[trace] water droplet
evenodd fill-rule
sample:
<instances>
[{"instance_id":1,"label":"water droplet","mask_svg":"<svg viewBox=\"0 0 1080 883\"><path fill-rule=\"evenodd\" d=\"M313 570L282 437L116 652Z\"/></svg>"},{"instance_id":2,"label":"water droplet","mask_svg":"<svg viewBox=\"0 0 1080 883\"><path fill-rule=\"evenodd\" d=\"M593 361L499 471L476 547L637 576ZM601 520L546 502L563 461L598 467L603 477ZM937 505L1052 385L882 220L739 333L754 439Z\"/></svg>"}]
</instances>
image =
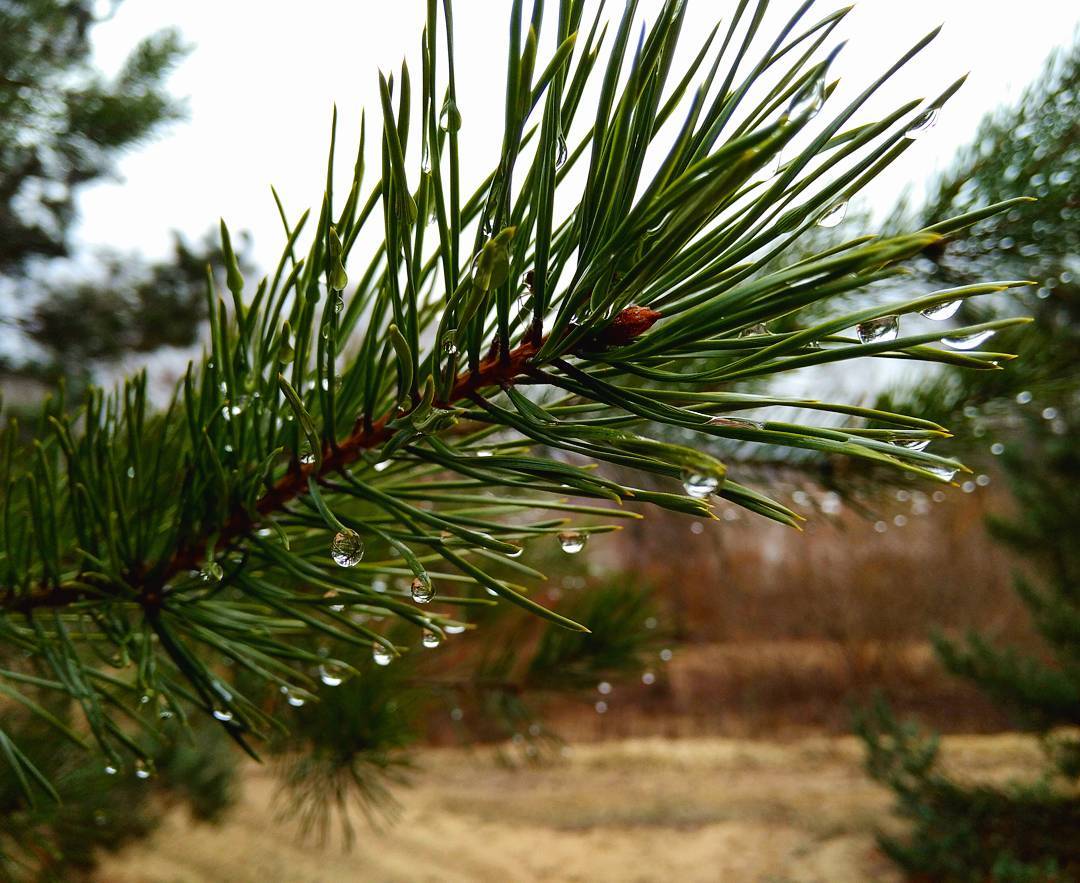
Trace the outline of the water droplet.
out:
<instances>
[{"instance_id":1,"label":"water droplet","mask_svg":"<svg viewBox=\"0 0 1080 883\"><path fill-rule=\"evenodd\" d=\"M429 578L422 578L418 576L413 579L410 588L412 598L415 603L422 604L426 604L431 602L435 595L435 590Z\"/></svg>"},{"instance_id":2,"label":"water droplet","mask_svg":"<svg viewBox=\"0 0 1080 883\"><path fill-rule=\"evenodd\" d=\"M987 486L991 483L991 479L989 475L984 474L980 474L976 477L975 482L978 486L983 487Z\"/></svg>"},{"instance_id":3,"label":"water droplet","mask_svg":"<svg viewBox=\"0 0 1080 883\"><path fill-rule=\"evenodd\" d=\"M557 137L556 148L555 166L556 170L560 169L566 162L568 157L568 147L563 133L560 131Z\"/></svg>"},{"instance_id":4,"label":"water droplet","mask_svg":"<svg viewBox=\"0 0 1080 883\"><path fill-rule=\"evenodd\" d=\"M466 629L465 624L453 623L443 626L443 631L449 635L455 635L463 633Z\"/></svg>"},{"instance_id":5,"label":"water droplet","mask_svg":"<svg viewBox=\"0 0 1080 883\"><path fill-rule=\"evenodd\" d=\"M948 320L956 314L962 304L962 300L955 300L939 304L920 311L921 315L931 320L940 321Z\"/></svg>"},{"instance_id":6,"label":"water droplet","mask_svg":"<svg viewBox=\"0 0 1080 883\"><path fill-rule=\"evenodd\" d=\"M651 671L644 671L641 677L641 680L644 685L651 685L655 683L656 677L655 673Z\"/></svg>"},{"instance_id":7,"label":"water droplet","mask_svg":"<svg viewBox=\"0 0 1080 883\"><path fill-rule=\"evenodd\" d=\"M905 132L905 137L911 140L915 140L935 126L937 121L939 111L938 108L930 108L918 116L911 124Z\"/></svg>"},{"instance_id":8,"label":"water droplet","mask_svg":"<svg viewBox=\"0 0 1080 883\"><path fill-rule=\"evenodd\" d=\"M523 547L517 547L514 551L506 553L506 557L514 559L519 558L523 553Z\"/></svg>"},{"instance_id":9,"label":"water droplet","mask_svg":"<svg viewBox=\"0 0 1080 883\"><path fill-rule=\"evenodd\" d=\"M558 541L563 551L568 554L576 554L582 551L586 544L587 540L587 535L578 531L566 531L558 533Z\"/></svg>"},{"instance_id":10,"label":"water droplet","mask_svg":"<svg viewBox=\"0 0 1080 883\"><path fill-rule=\"evenodd\" d=\"M315 454L309 449L307 449L300 455L299 462L304 465L310 465L315 463Z\"/></svg>"},{"instance_id":11,"label":"water droplet","mask_svg":"<svg viewBox=\"0 0 1080 883\"><path fill-rule=\"evenodd\" d=\"M817 222L818 226L826 228L833 228L839 225L845 219L847 208L847 202L843 201L835 204L826 210L820 217Z\"/></svg>"},{"instance_id":12,"label":"water droplet","mask_svg":"<svg viewBox=\"0 0 1080 883\"><path fill-rule=\"evenodd\" d=\"M659 623L657 617L651 616L645 619L644 625L646 629L652 630L656 628Z\"/></svg>"},{"instance_id":13,"label":"water droplet","mask_svg":"<svg viewBox=\"0 0 1080 883\"><path fill-rule=\"evenodd\" d=\"M216 582L221 580L223 576L223 568L215 561L206 561L203 565L199 572L200 579L205 582Z\"/></svg>"},{"instance_id":14,"label":"water droplet","mask_svg":"<svg viewBox=\"0 0 1080 883\"><path fill-rule=\"evenodd\" d=\"M221 413L224 420L229 421L231 420L231 412L229 406L226 405L221 408Z\"/></svg>"},{"instance_id":15,"label":"water droplet","mask_svg":"<svg viewBox=\"0 0 1080 883\"><path fill-rule=\"evenodd\" d=\"M602 695L609 695L612 691L612 686L609 682L603 681L597 685L597 691Z\"/></svg>"},{"instance_id":16,"label":"water droplet","mask_svg":"<svg viewBox=\"0 0 1080 883\"><path fill-rule=\"evenodd\" d=\"M318 670L320 681L325 685L329 687L335 687L341 685L345 679L345 669L340 665L336 663L328 661L319 665Z\"/></svg>"},{"instance_id":17,"label":"water droplet","mask_svg":"<svg viewBox=\"0 0 1080 883\"><path fill-rule=\"evenodd\" d=\"M819 77L812 82L806 85L794 96L787 109L787 116L799 116L806 114L808 119L812 119L820 111L825 99L825 86L823 78Z\"/></svg>"},{"instance_id":18,"label":"water droplet","mask_svg":"<svg viewBox=\"0 0 1080 883\"><path fill-rule=\"evenodd\" d=\"M464 716L463 710L459 707L455 707L451 710L450 715L451 719L455 721L461 721Z\"/></svg>"},{"instance_id":19,"label":"water droplet","mask_svg":"<svg viewBox=\"0 0 1080 883\"><path fill-rule=\"evenodd\" d=\"M966 350L974 349L994 335L994 330L984 330L975 333L942 339L942 342L953 349Z\"/></svg>"},{"instance_id":20,"label":"water droplet","mask_svg":"<svg viewBox=\"0 0 1080 883\"><path fill-rule=\"evenodd\" d=\"M951 481L958 471L957 468L945 465L930 464L922 467L933 475L945 481Z\"/></svg>"},{"instance_id":21,"label":"water droplet","mask_svg":"<svg viewBox=\"0 0 1080 883\"><path fill-rule=\"evenodd\" d=\"M673 652L667 648L663 648L659 654L659 658L664 662L669 662L673 657Z\"/></svg>"},{"instance_id":22,"label":"water droplet","mask_svg":"<svg viewBox=\"0 0 1080 883\"><path fill-rule=\"evenodd\" d=\"M930 439L906 438L899 438L892 442L895 446L920 452L926 449L930 443Z\"/></svg>"},{"instance_id":23,"label":"water droplet","mask_svg":"<svg viewBox=\"0 0 1080 883\"><path fill-rule=\"evenodd\" d=\"M444 353L449 356L453 356L457 355L459 351L455 339L456 329L448 329L445 333L442 342L442 348Z\"/></svg>"},{"instance_id":24,"label":"water droplet","mask_svg":"<svg viewBox=\"0 0 1080 883\"><path fill-rule=\"evenodd\" d=\"M438 647L441 642L440 636L436 632L429 630L425 630L423 633L421 643L426 648L433 649Z\"/></svg>"},{"instance_id":25,"label":"water droplet","mask_svg":"<svg viewBox=\"0 0 1080 883\"><path fill-rule=\"evenodd\" d=\"M422 174L428 175L432 172L432 167L429 143L425 140L422 147L421 164L421 170Z\"/></svg>"},{"instance_id":26,"label":"water droplet","mask_svg":"<svg viewBox=\"0 0 1080 883\"><path fill-rule=\"evenodd\" d=\"M768 334L769 332L765 323L758 323L742 329L738 336L741 338Z\"/></svg>"},{"instance_id":27,"label":"water droplet","mask_svg":"<svg viewBox=\"0 0 1080 883\"><path fill-rule=\"evenodd\" d=\"M233 713L224 709L214 709L212 712L213 717L219 721L224 722L228 722L233 720Z\"/></svg>"},{"instance_id":28,"label":"water droplet","mask_svg":"<svg viewBox=\"0 0 1080 883\"><path fill-rule=\"evenodd\" d=\"M1021 405L1029 404L1033 399L1033 394L1029 391L1025 390L1018 393L1015 398L1017 403Z\"/></svg>"},{"instance_id":29,"label":"water droplet","mask_svg":"<svg viewBox=\"0 0 1080 883\"><path fill-rule=\"evenodd\" d=\"M722 416L715 416L708 420L708 425L718 426L736 429L764 429L764 423L748 419L742 418Z\"/></svg>"},{"instance_id":30,"label":"water droplet","mask_svg":"<svg viewBox=\"0 0 1080 883\"><path fill-rule=\"evenodd\" d=\"M387 469L391 464L391 460L383 460L374 464L374 470L377 472L381 472Z\"/></svg>"},{"instance_id":31,"label":"water droplet","mask_svg":"<svg viewBox=\"0 0 1080 883\"><path fill-rule=\"evenodd\" d=\"M856 334L860 342L866 344L871 343L888 342L896 339L899 331L899 315L886 315L856 325Z\"/></svg>"},{"instance_id":32,"label":"water droplet","mask_svg":"<svg viewBox=\"0 0 1080 883\"><path fill-rule=\"evenodd\" d=\"M594 707L597 714L603 714L607 712L608 708L608 705L605 701L601 700L595 703Z\"/></svg>"},{"instance_id":33,"label":"water droplet","mask_svg":"<svg viewBox=\"0 0 1080 883\"><path fill-rule=\"evenodd\" d=\"M372 653L373 660L377 665L384 666L389 665L393 658L393 654L387 649L381 645L374 645Z\"/></svg>"},{"instance_id":34,"label":"water droplet","mask_svg":"<svg viewBox=\"0 0 1080 883\"><path fill-rule=\"evenodd\" d=\"M719 486L719 479L714 476L691 472L684 474L683 485L687 494L696 499L705 499L715 492Z\"/></svg>"},{"instance_id":35,"label":"water droplet","mask_svg":"<svg viewBox=\"0 0 1080 883\"><path fill-rule=\"evenodd\" d=\"M965 481L961 486L962 492L969 494L974 492L976 488L975 482L969 481Z\"/></svg>"},{"instance_id":36,"label":"water droplet","mask_svg":"<svg viewBox=\"0 0 1080 883\"><path fill-rule=\"evenodd\" d=\"M1005 449L1004 443L996 442L991 445L990 450L993 455L998 456L1004 453Z\"/></svg>"},{"instance_id":37,"label":"water droplet","mask_svg":"<svg viewBox=\"0 0 1080 883\"><path fill-rule=\"evenodd\" d=\"M751 180L758 183L767 183L777 176L779 172L781 164L780 154L778 153L766 161L754 174Z\"/></svg>"},{"instance_id":38,"label":"water droplet","mask_svg":"<svg viewBox=\"0 0 1080 883\"><path fill-rule=\"evenodd\" d=\"M333 308L335 313L341 313L344 307L344 301L342 295L337 295L334 299L333 304Z\"/></svg>"},{"instance_id":39,"label":"water droplet","mask_svg":"<svg viewBox=\"0 0 1080 883\"><path fill-rule=\"evenodd\" d=\"M133 479L135 476L135 470L133 466L129 466L126 471L126 474L129 479Z\"/></svg>"},{"instance_id":40,"label":"water droplet","mask_svg":"<svg viewBox=\"0 0 1080 883\"><path fill-rule=\"evenodd\" d=\"M142 780L148 779L151 775L151 771L143 760L140 759L135 761L135 776Z\"/></svg>"},{"instance_id":41,"label":"water droplet","mask_svg":"<svg viewBox=\"0 0 1080 883\"><path fill-rule=\"evenodd\" d=\"M1049 406L1042 410L1041 415L1044 420L1052 421L1057 419L1059 411L1055 407Z\"/></svg>"},{"instance_id":42,"label":"water droplet","mask_svg":"<svg viewBox=\"0 0 1080 883\"><path fill-rule=\"evenodd\" d=\"M329 610L336 612L340 612L344 611L345 607L343 603L328 604ZM324 599L329 599L336 598L339 593L334 589L330 589L325 592L323 596Z\"/></svg>"},{"instance_id":43,"label":"water droplet","mask_svg":"<svg viewBox=\"0 0 1080 883\"><path fill-rule=\"evenodd\" d=\"M444 102L440 113L439 122L439 126L442 131L449 132L458 132L461 126L461 114L455 102L448 97Z\"/></svg>"},{"instance_id":44,"label":"water droplet","mask_svg":"<svg viewBox=\"0 0 1080 883\"><path fill-rule=\"evenodd\" d=\"M105 774L111 776L117 774L118 770L116 767L110 764L105 766L104 769Z\"/></svg>"},{"instance_id":45,"label":"water droplet","mask_svg":"<svg viewBox=\"0 0 1080 883\"><path fill-rule=\"evenodd\" d=\"M342 567L353 567L362 560L364 552L364 543L358 534L353 529L336 533L331 544L331 556L335 563Z\"/></svg>"}]
</instances>

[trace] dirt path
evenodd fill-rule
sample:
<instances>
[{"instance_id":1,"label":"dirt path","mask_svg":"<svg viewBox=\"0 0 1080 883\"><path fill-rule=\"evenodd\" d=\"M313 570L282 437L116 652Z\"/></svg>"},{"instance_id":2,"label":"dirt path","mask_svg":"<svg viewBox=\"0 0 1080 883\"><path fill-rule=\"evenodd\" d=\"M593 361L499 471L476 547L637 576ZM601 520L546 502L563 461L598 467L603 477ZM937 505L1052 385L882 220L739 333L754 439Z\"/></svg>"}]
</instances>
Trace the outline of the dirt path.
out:
<instances>
[{"instance_id":1,"label":"dirt path","mask_svg":"<svg viewBox=\"0 0 1080 883\"><path fill-rule=\"evenodd\" d=\"M180 813L170 817L152 840L104 863L99 883L313 883L425 881L665 881L759 881L763 883L871 881L890 883L900 879L874 847L873 828L888 821L889 796L861 774L859 748L852 738L819 738L780 743L743 740L633 740L576 746L564 762L541 768L510 770L498 765L492 752L424 751L415 787L402 792L403 814L397 825L376 832L360 824L358 843L351 852L298 843L295 829L275 822L269 806L275 782L260 769L248 776L243 799L223 827L191 826ZM967 774L999 776L1031 763L1036 749L1018 736L950 737L945 750Z\"/></svg>"}]
</instances>

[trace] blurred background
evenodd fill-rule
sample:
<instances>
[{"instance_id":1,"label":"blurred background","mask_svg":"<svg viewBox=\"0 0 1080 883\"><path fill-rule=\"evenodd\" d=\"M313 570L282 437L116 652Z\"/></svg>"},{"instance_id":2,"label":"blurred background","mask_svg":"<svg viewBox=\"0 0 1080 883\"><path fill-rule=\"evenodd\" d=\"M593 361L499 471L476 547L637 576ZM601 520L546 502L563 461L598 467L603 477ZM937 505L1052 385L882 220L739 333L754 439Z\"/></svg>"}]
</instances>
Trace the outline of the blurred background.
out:
<instances>
[{"instance_id":1,"label":"blurred background","mask_svg":"<svg viewBox=\"0 0 1080 883\"><path fill-rule=\"evenodd\" d=\"M984 279L1030 279L1036 284L990 306L964 305L963 324L1022 312L1036 321L1000 343L1022 357L1000 372L892 369L853 377L815 368L782 392L906 409L955 429L934 451L962 458L974 471L944 488L817 457L777 461L765 450L725 449L755 481L808 519L801 534L722 506L711 523L655 512L576 551L528 549L525 562L550 576L542 601L592 626L590 639L553 632L508 610L476 615L478 629L391 668L357 660L366 675L327 691L318 703L276 696L290 729L260 768L242 759L211 726L167 748L150 783L101 775L43 733L39 749L65 786L63 807L15 813L16 788L0 774L0 868L17 879L182 880L1079 880L1080 666L1080 446L1080 45L1071 4L1034 0L1005 15L974 1L859 4L837 30L840 105L945 16L941 38L864 110L867 118L971 73L937 121L832 229L820 229L818 246L870 231L915 227L1023 194L1039 201L977 225L912 263L909 287L931 290ZM243 263L256 276L271 268L283 241L270 184L293 215L319 196L333 105L345 145L358 138L361 108L378 108L375 68L392 69L417 45L425 4L306 3L302 13L275 4L191 2L182 6L58 0L0 2L0 379L6 408L32 431L41 399L62 382L73 392L147 366L157 390L168 392L204 340L202 279L221 257L210 231L220 214L245 234ZM480 180L496 156L507 2L456 5L465 180ZM687 31L702 34L718 15L712 3L691 3ZM787 0L772 5L768 21L786 19L798 5Z\"/></svg>"}]
</instances>

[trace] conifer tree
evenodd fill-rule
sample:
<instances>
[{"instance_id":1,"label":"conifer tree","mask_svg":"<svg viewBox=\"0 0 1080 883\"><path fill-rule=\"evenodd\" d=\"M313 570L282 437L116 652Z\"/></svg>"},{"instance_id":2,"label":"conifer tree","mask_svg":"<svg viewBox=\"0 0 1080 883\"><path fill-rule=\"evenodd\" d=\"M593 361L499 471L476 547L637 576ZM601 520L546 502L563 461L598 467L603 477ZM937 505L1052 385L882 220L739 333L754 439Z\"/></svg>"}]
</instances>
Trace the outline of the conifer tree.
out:
<instances>
[{"instance_id":1,"label":"conifer tree","mask_svg":"<svg viewBox=\"0 0 1080 883\"><path fill-rule=\"evenodd\" d=\"M0 636L26 658L3 674L6 695L119 769L148 764L147 743L167 720L210 719L251 755L285 718L261 699L265 687L314 703L369 669L401 666L429 636L448 641L490 604L512 604L571 634L594 626L529 595L539 575L521 555L541 543L578 553L616 521L657 507L702 518L717 497L793 527L799 516L743 483L699 442L714 438L849 457L856 462L946 483L964 466L923 448L948 433L932 419L848 405L731 391L731 384L818 364L870 357L913 359L1000 372L1008 354L936 346L948 331L901 336L902 316L1023 286L1023 281L973 282L865 309L836 308L798 331L770 331L766 324L902 273L904 262L943 239L1023 202L1012 199L898 235L865 235L785 263L791 248L899 155L961 83L868 123L857 116L868 98L934 39L923 38L846 106L832 107L830 38L846 9L813 19L805 2L775 35L759 34L767 3L742 3L694 49L688 69L674 70L686 5L670 0L639 30L632 0L609 31L582 0L512 5L507 40L503 139L497 166L471 193L460 178L459 131L490 104L456 92L452 4L429 0L418 65L379 78L382 117L371 175L363 126L347 193L332 189L339 148L332 125L326 189L315 212L291 215L279 201L286 243L274 272L255 283L240 270L224 221L225 291L206 279L210 343L165 408L153 408L141 375L114 391L92 390L74 407L60 393L44 406L41 434L24 446L12 425L4 433ZM29 801L49 800L54 786L12 734L0 730L0 744ZM552 663L573 681L576 646L565 636L543 644L538 671ZM83 715L79 729L53 722L36 696L69 696ZM831 411L851 418L841 430L798 421L803 411ZM791 421L756 421L752 409L779 404L791 409ZM960 329L960 336L1024 323L1011 316ZM380 244L363 256L354 246L372 226L381 230ZM555 29L554 51L539 57L541 27ZM600 89L593 107L581 100L595 78ZM650 490L635 474L667 486Z\"/></svg>"},{"instance_id":2,"label":"conifer tree","mask_svg":"<svg viewBox=\"0 0 1080 883\"><path fill-rule=\"evenodd\" d=\"M864 714L858 726L867 743L869 771L896 791L900 812L915 823L910 839L887 841L888 852L908 871L937 880L1068 881L1080 875L1080 855L1075 836L1080 815L1076 784L1080 771L1080 745L1073 729L1080 721L1080 556L1071 540L1080 512L1074 490L1080 471L1077 433L1080 426L1080 288L1075 275L1080 257L1080 149L1076 146L1080 129L1080 43L1051 58L1044 74L1014 106L988 114L970 147L962 150L922 211L927 222L1029 191L1039 200L983 222L935 247L918 267L929 279L960 283L978 273L999 273L1024 265L1039 285L1025 293L1023 305L1036 319L1015 342L1022 355L1014 371L979 375L942 374L913 390L896 390L882 406L925 406L938 419L973 420L978 438L956 439L969 457L1002 466L1015 500L1014 513L989 519L990 533L1031 565L1014 582L1043 646L1035 651L1003 647L975 632L962 639L936 638L938 657L950 672L971 682L1007 710L1019 726L1042 734L1047 763L1037 776L1003 787L975 786L947 775L937 763L937 744L909 724L898 723L883 705ZM982 306L978 319L994 319L1009 310Z\"/></svg>"}]
</instances>

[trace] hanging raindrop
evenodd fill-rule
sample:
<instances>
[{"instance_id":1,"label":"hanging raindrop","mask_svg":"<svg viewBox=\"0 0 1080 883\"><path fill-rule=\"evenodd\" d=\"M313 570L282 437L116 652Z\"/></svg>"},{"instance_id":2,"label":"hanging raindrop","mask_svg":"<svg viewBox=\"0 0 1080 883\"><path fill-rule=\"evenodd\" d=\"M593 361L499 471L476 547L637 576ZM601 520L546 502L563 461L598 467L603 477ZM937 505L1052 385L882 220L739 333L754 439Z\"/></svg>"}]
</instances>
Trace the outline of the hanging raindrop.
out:
<instances>
[{"instance_id":1,"label":"hanging raindrop","mask_svg":"<svg viewBox=\"0 0 1080 883\"><path fill-rule=\"evenodd\" d=\"M392 660L393 656L391 652L381 645L374 645L372 653L373 660L377 665L384 666L389 665Z\"/></svg>"},{"instance_id":2,"label":"hanging raindrop","mask_svg":"<svg viewBox=\"0 0 1080 883\"><path fill-rule=\"evenodd\" d=\"M715 416L710 418L707 425L718 426L736 429L764 429L764 423L748 419L742 418L722 416Z\"/></svg>"},{"instance_id":3,"label":"hanging raindrop","mask_svg":"<svg viewBox=\"0 0 1080 883\"><path fill-rule=\"evenodd\" d=\"M227 710L221 709L214 709L212 712L213 717L219 721L224 722L229 722L233 720L233 713Z\"/></svg>"},{"instance_id":4,"label":"hanging raindrop","mask_svg":"<svg viewBox=\"0 0 1080 883\"><path fill-rule=\"evenodd\" d=\"M435 632L430 630L424 630L422 637L422 644L425 648L432 649L437 648L441 642L439 635Z\"/></svg>"},{"instance_id":5,"label":"hanging raindrop","mask_svg":"<svg viewBox=\"0 0 1080 883\"><path fill-rule=\"evenodd\" d=\"M457 355L459 351L455 339L456 329L448 329L443 336L442 346L444 353L448 356L453 356Z\"/></svg>"},{"instance_id":6,"label":"hanging raindrop","mask_svg":"<svg viewBox=\"0 0 1080 883\"><path fill-rule=\"evenodd\" d=\"M955 315L961 306L962 300L955 300L939 304L920 311L921 315L929 319L937 321L943 321L949 319Z\"/></svg>"},{"instance_id":7,"label":"hanging raindrop","mask_svg":"<svg viewBox=\"0 0 1080 883\"><path fill-rule=\"evenodd\" d=\"M856 325L856 334L860 342L865 344L894 341L897 337L899 330L899 315L888 315L875 318Z\"/></svg>"},{"instance_id":8,"label":"hanging raindrop","mask_svg":"<svg viewBox=\"0 0 1080 883\"><path fill-rule=\"evenodd\" d=\"M825 99L825 86L823 78L819 77L812 82L806 85L794 96L787 109L787 117L806 115L807 119L811 119L820 111Z\"/></svg>"},{"instance_id":9,"label":"hanging raindrop","mask_svg":"<svg viewBox=\"0 0 1080 883\"><path fill-rule=\"evenodd\" d=\"M325 685L329 687L335 687L341 685L345 679L345 672L342 666L333 662L326 662L319 665L318 670L320 681Z\"/></svg>"},{"instance_id":10,"label":"hanging raindrop","mask_svg":"<svg viewBox=\"0 0 1080 883\"><path fill-rule=\"evenodd\" d=\"M455 635L463 633L466 629L465 624L455 623L444 625L443 630L447 635Z\"/></svg>"},{"instance_id":11,"label":"hanging raindrop","mask_svg":"<svg viewBox=\"0 0 1080 883\"><path fill-rule=\"evenodd\" d=\"M307 449L300 455L299 462L304 465L312 465L315 461L315 454L309 449Z\"/></svg>"},{"instance_id":12,"label":"hanging raindrop","mask_svg":"<svg viewBox=\"0 0 1080 883\"><path fill-rule=\"evenodd\" d=\"M341 313L344 307L344 298L339 294L334 297L333 304L333 308L335 313Z\"/></svg>"},{"instance_id":13,"label":"hanging raindrop","mask_svg":"<svg viewBox=\"0 0 1080 883\"><path fill-rule=\"evenodd\" d=\"M994 334L993 330L988 329L970 334L947 338L943 338L942 342L953 349L966 350L970 350L975 348L989 339Z\"/></svg>"},{"instance_id":14,"label":"hanging raindrop","mask_svg":"<svg viewBox=\"0 0 1080 883\"><path fill-rule=\"evenodd\" d=\"M374 464L374 470L377 472L382 472L390 466L391 462L390 460L383 460Z\"/></svg>"},{"instance_id":15,"label":"hanging raindrop","mask_svg":"<svg viewBox=\"0 0 1080 883\"><path fill-rule=\"evenodd\" d=\"M334 612L343 612L345 608L344 603L336 603L328 605L329 609ZM325 592L323 596L324 599L330 599L338 596L338 592L334 589L330 589Z\"/></svg>"},{"instance_id":16,"label":"hanging raindrop","mask_svg":"<svg viewBox=\"0 0 1080 883\"><path fill-rule=\"evenodd\" d=\"M586 544L588 535L578 531L565 531L558 534L558 540L563 551L568 554L576 554L582 551Z\"/></svg>"},{"instance_id":17,"label":"hanging raindrop","mask_svg":"<svg viewBox=\"0 0 1080 883\"><path fill-rule=\"evenodd\" d=\"M439 123L440 129L445 132L458 132L461 126L461 114L455 102L448 97L444 102L440 112Z\"/></svg>"},{"instance_id":18,"label":"hanging raindrop","mask_svg":"<svg viewBox=\"0 0 1080 883\"><path fill-rule=\"evenodd\" d=\"M955 467L951 467L946 465L940 465L933 464L922 467L927 471L939 478L945 481L951 481L958 471Z\"/></svg>"},{"instance_id":19,"label":"hanging raindrop","mask_svg":"<svg viewBox=\"0 0 1080 883\"><path fill-rule=\"evenodd\" d=\"M418 576L413 579L411 585L411 596L414 602L420 604L426 604L431 602L435 595L435 590L429 578L422 578Z\"/></svg>"},{"instance_id":20,"label":"hanging raindrop","mask_svg":"<svg viewBox=\"0 0 1080 883\"><path fill-rule=\"evenodd\" d=\"M142 780L146 780L151 776L151 772L146 763L141 758L135 761L135 773L136 777Z\"/></svg>"},{"instance_id":21,"label":"hanging raindrop","mask_svg":"<svg viewBox=\"0 0 1080 883\"><path fill-rule=\"evenodd\" d=\"M110 764L104 767L104 771L106 775L116 775L118 771L117 767Z\"/></svg>"},{"instance_id":22,"label":"hanging raindrop","mask_svg":"<svg viewBox=\"0 0 1080 883\"><path fill-rule=\"evenodd\" d=\"M364 543L358 534L350 529L336 533L331 544L331 556L335 563L342 567L353 567L362 560L364 552Z\"/></svg>"},{"instance_id":23,"label":"hanging raindrop","mask_svg":"<svg viewBox=\"0 0 1080 883\"><path fill-rule=\"evenodd\" d=\"M938 108L931 108L919 115L912 123L905 132L905 137L911 140L915 140L935 126L937 121L939 111Z\"/></svg>"},{"instance_id":24,"label":"hanging raindrop","mask_svg":"<svg viewBox=\"0 0 1080 883\"><path fill-rule=\"evenodd\" d=\"M893 444L900 447L920 452L925 450L930 443L930 439L908 438L899 438L893 440Z\"/></svg>"},{"instance_id":25,"label":"hanging raindrop","mask_svg":"<svg viewBox=\"0 0 1080 883\"><path fill-rule=\"evenodd\" d=\"M560 131L557 137L556 148L555 166L556 170L561 169L567 160L568 156L568 147L563 133Z\"/></svg>"},{"instance_id":26,"label":"hanging raindrop","mask_svg":"<svg viewBox=\"0 0 1080 883\"><path fill-rule=\"evenodd\" d=\"M683 485L687 494L696 499L703 499L708 497L719 488L719 480L714 476L691 472L684 474Z\"/></svg>"},{"instance_id":27,"label":"hanging raindrop","mask_svg":"<svg viewBox=\"0 0 1080 883\"><path fill-rule=\"evenodd\" d=\"M198 573L203 582L216 582L221 580L223 576L223 568L215 561L206 561Z\"/></svg>"},{"instance_id":28,"label":"hanging raindrop","mask_svg":"<svg viewBox=\"0 0 1080 883\"><path fill-rule=\"evenodd\" d=\"M847 202L843 201L835 204L826 210L820 217L817 222L818 226L826 228L833 228L839 225L845 219L847 208Z\"/></svg>"}]
</instances>

